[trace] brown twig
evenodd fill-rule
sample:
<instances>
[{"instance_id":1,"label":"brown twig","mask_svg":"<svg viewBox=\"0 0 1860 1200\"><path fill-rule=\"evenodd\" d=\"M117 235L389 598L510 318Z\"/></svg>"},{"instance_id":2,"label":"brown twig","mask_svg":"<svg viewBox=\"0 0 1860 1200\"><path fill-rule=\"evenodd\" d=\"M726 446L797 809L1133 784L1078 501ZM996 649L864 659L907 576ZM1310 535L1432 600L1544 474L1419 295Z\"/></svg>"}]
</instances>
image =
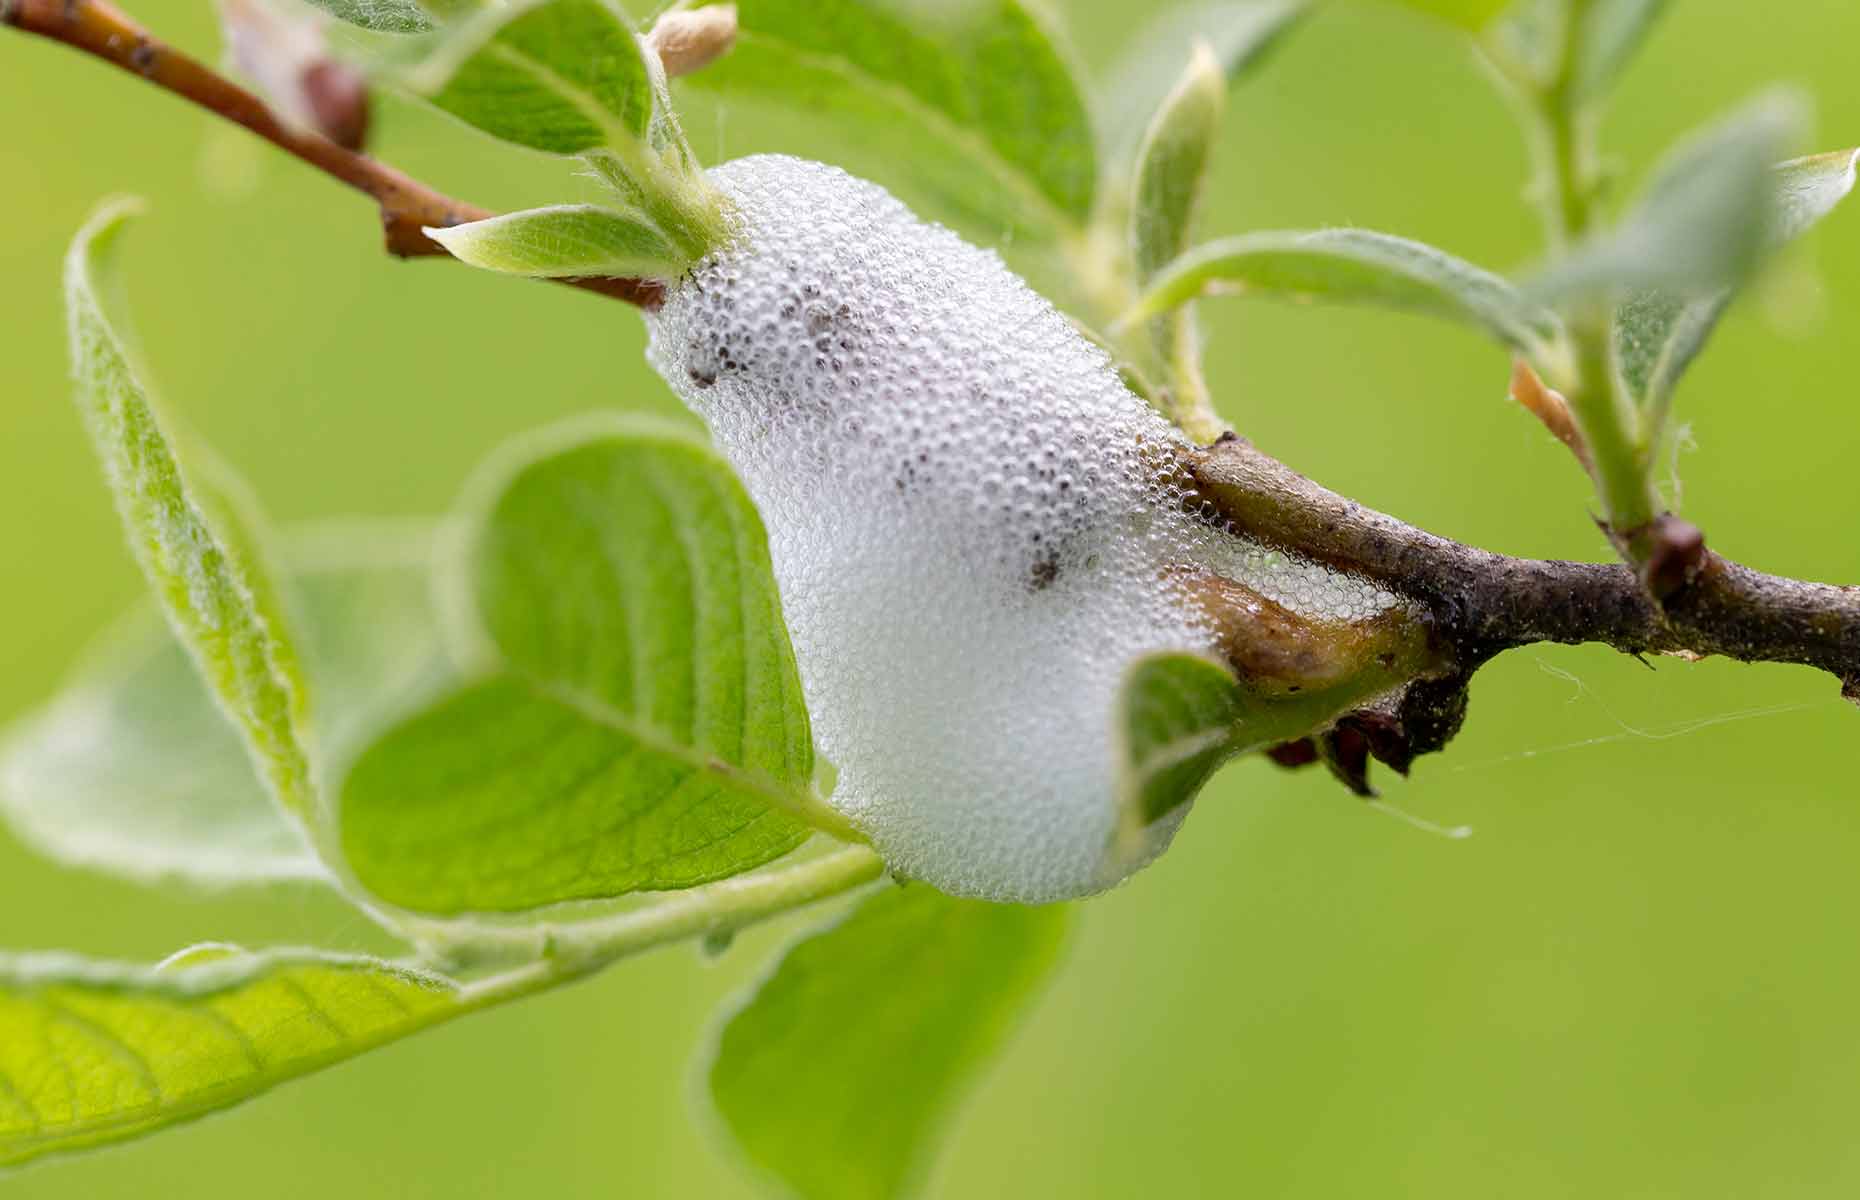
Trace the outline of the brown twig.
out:
<instances>
[{"instance_id":1,"label":"brown twig","mask_svg":"<svg viewBox=\"0 0 1860 1200\"><path fill-rule=\"evenodd\" d=\"M246 129L328 175L369 196L379 207L387 252L401 258L449 256L446 250L423 233L423 227L445 227L492 216L490 211L443 194L366 155L345 148L313 131L296 129L280 120L259 98L204 65L160 41L105 0L0 0L0 22L62 43L106 61ZM656 308L662 297L662 286L651 280L616 278L584 278L558 281L649 309Z\"/></svg>"},{"instance_id":2,"label":"brown twig","mask_svg":"<svg viewBox=\"0 0 1860 1200\"><path fill-rule=\"evenodd\" d=\"M1625 566L1513 558L1477 549L1426 532L1329 491L1237 438L1189 454L1184 466L1199 496L1243 536L1377 582L1423 606L1439 638L1456 649L1461 668L1469 671L1500 650L1536 643L1603 643L1632 654L1657 653L1800 664L1827 671L1841 681L1844 695L1860 701L1860 589L1792 580L1756 572L1709 551L1689 526L1670 535L1686 548L1686 567L1668 579L1663 603L1656 603L1642 579Z\"/></svg>"}]
</instances>

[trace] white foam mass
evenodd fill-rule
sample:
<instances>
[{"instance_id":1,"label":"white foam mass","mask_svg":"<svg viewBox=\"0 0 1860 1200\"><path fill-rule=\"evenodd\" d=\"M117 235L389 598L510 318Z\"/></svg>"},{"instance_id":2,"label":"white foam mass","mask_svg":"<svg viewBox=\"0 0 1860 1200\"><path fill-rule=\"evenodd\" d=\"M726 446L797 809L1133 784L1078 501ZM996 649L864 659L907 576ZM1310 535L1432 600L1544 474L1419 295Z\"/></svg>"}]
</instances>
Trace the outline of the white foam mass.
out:
<instances>
[{"instance_id":1,"label":"white foam mass","mask_svg":"<svg viewBox=\"0 0 1860 1200\"><path fill-rule=\"evenodd\" d=\"M734 203L739 237L674 287L650 323L650 362L707 425L760 508L818 744L839 774L829 802L866 833L894 870L957 894L1029 903L1101 891L1164 848L1176 821L1163 822L1141 861L1114 861L1117 694L1127 667L1145 652L1213 650L1211 635L1170 579L1181 563L1209 562L1294 606L1346 615L1376 611L1389 598L1352 580L1268 554L1218 533L1183 511L1178 493L1153 477L1154 449L1181 436L1122 384L1108 359L995 256L916 216L881 188L819 163L760 155L716 167L710 177Z\"/></svg>"}]
</instances>

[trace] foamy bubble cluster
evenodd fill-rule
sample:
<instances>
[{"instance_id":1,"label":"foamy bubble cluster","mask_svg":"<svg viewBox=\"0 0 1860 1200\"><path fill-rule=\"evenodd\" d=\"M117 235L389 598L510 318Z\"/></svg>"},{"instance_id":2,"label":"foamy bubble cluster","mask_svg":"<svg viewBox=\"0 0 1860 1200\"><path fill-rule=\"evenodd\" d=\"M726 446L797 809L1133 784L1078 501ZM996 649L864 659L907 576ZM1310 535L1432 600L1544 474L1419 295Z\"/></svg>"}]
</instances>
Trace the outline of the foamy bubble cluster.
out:
<instances>
[{"instance_id":1,"label":"foamy bubble cluster","mask_svg":"<svg viewBox=\"0 0 1860 1200\"><path fill-rule=\"evenodd\" d=\"M1100 891L1141 863L1110 858L1116 815L1115 699L1128 666L1157 650L1212 651L1212 636L1171 580L1183 563L1212 563L1303 611L1374 611L1387 599L1326 571L1289 562L1220 534L1184 511L1179 493L1156 477L1157 451L1180 436L1122 384L1107 358L992 254L916 217L881 188L819 163L762 155L716 167L710 178L734 201L739 237L674 288L651 323L650 361L709 428L762 511L819 748L839 771L830 802L867 834L895 870L954 893L1030 903ZM1147 857L1162 850L1175 825L1164 821Z\"/></svg>"}]
</instances>

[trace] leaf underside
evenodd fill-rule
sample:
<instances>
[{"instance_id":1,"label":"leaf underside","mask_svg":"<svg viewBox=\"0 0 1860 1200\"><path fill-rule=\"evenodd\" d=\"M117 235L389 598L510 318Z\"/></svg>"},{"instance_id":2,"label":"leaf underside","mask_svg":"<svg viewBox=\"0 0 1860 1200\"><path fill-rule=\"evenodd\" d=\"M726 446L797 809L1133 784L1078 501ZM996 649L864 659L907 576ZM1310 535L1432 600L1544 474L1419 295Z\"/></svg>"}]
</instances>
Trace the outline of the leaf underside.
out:
<instances>
[{"instance_id":1,"label":"leaf underside","mask_svg":"<svg viewBox=\"0 0 1860 1200\"><path fill-rule=\"evenodd\" d=\"M909 1193L921 1176L954 1104L990 1057L1002 1047L1059 960L1070 913L1064 906L1028 907L953 899L920 884L874 891L843 919L798 941L721 1030L707 1075L711 1101L747 1160L809 1200L877 1200Z\"/></svg>"},{"instance_id":2,"label":"leaf underside","mask_svg":"<svg viewBox=\"0 0 1860 1200\"><path fill-rule=\"evenodd\" d=\"M473 266L505 273L537 277L599 276L673 278L690 266L690 258L676 249L658 227L641 215L590 205L560 205L505 214L443 229L430 229L427 233L457 258Z\"/></svg>"},{"instance_id":3,"label":"leaf underside","mask_svg":"<svg viewBox=\"0 0 1860 1200\"><path fill-rule=\"evenodd\" d=\"M78 235L66 260L65 293L78 403L109 482L132 549L162 611L219 704L241 734L253 760L277 800L299 823L314 824L317 803L305 741L308 695L295 648L290 644L278 592L257 549L264 541L250 526L238 485L217 480L213 472L188 471L133 362L124 330L116 319L114 259L117 237L136 206L120 201L101 210Z\"/></svg>"},{"instance_id":4,"label":"leaf underside","mask_svg":"<svg viewBox=\"0 0 1860 1200\"><path fill-rule=\"evenodd\" d=\"M175 879L210 886L326 878L327 872L299 829L272 803L240 739L204 686L192 661L154 612L138 612L105 637L56 700L13 732L0 752L0 812L28 843L56 860L149 881ZM304 666L320 702L314 723L319 760L339 762L387 716L442 680L449 671L431 610L426 533L388 522L331 525L290 540L291 587L305 645Z\"/></svg>"},{"instance_id":5,"label":"leaf underside","mask_svg":"<svg viewBox=\"0 0 1860 1200\"><path fill-rule=\"evenodd\" d=\"M1500 277L1432 247L1395 236L1356 229L1337 229L1308 232L1263 232L1222 239L1194 249L1164 270L1138 306L1136 316L1149 317L1211 290L1229 289L1239 293L1383 307L1454 319L1482 329L1508 347L1532 354L1558 335L1557 319Z\"/></svg>"},{"instance_id":6,"label":"leaf underside","mask_svg":"<svg viewBox=\"0 0 1860 1200\"><path fill-rule=\"evenodd\" d=\"M1732 287L1717 287L1696 294L1648 288L1631 294L1617 309L1614 324L1615 343L1623 381L1635 403L1647 408L1664 404L1691 363L1698 357L1736 294ZM1771 241L1778 245L1801 235L1827 215L1853 191L1858 151L1850 149L1788 161L1775 168L1769 177L1775 193L1776 227Z\"/></svg>"}]
</instances>

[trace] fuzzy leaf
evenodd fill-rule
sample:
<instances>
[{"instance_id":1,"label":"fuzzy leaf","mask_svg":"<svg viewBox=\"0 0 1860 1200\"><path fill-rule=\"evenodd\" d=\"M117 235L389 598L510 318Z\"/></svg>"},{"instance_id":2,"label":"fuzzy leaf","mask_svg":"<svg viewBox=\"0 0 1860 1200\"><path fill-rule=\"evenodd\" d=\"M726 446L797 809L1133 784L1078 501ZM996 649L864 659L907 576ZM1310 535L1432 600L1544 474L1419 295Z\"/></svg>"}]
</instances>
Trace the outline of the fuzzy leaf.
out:
<instances>
[{"instance_id":1,"label":"fuzzy leaf","mask_svg":"<svg viewBox=\"0 0 1860 1200\"><path fill-rule=\"evenodd\" d=\"M1225 107L1225 78L1213 53L1204 43L1198 43L1183 77L1164 102L1148 129L1138 151L1135 201L1132 206L1131 237L1139 279L1146 282L1187 248L1206 180L1207 171Z\"/></svg>"},{"instance_id":2,"label":"fuzzy leaf","mask_svg":"<svg viewBox=\"0 0 1860 1200\"><path fill-rule=\"evenodd\" d=\"M240 732L258 770L279 803L299 821L313 822L316 800L303 732L307 717L307 691L265 567L255 551L260 542L241 515L230 488L204 488L199 477L189 477L132 363L124 332L113 316L113 255L118 235L136 206L119 201L104 208L81 230L66 259L65 294L78 402L110 484L133 551L164 615L195 663L223 711Z\"/></svg>"},{"instance_id":3,"label":"fuzzy leaf","mask_svg":"<svg viewBox=\"0 0 1860 1200\"><path fill-rule=\"evenodd\" d=\"M1783 216L1771 164L1781 159L1801 126L1800 105L1780 95L1761 98L1691 139L1666 158L1635 208L1615 227L1549 270L1533 286L1534 294L1560 301L1646 289L1698 292L1737 285L1749 276L1776 242Z\"/></svg>"},{"instance_id":4,"label":"fuzzy leaf","mask_svg":"<svg viewBox=\"0 0 1860 1200\"><path fill-rule=\"evenodd\" d=\"M103 640L57 699L19 727L0 751L0 813L28 843L56 860L149 881L173 878L210 886L327 877L323 865L300 831L269 798L237 733L218 709L184 650L155 613L135 614ZM292 580L305 646L305 667L316 695L315 746L322 761L340 760L364 733L411 696L434 686L446 671L428 599L425 538L398 528L347 524L295 539Z\"/></svg>"},{"instance_id":5,"label":"fuzzy leaf","mask_svg":"<svg viewBox=\"0 0 1860 1200\"><path fill-rule=\"evenodd\" d=\"M1559 335L1556 319L1501 278L1435 248L1401 238L1363 230L1339 229L1313 232L1263 232L1219 240L1193 250L1162 271L1125 322L1147 319L1205 293L1222 291L1385 307L1451 318L1482 328L1507 346L1533 355Z\"/></svg>"},{"instance_id":6,"label":"fuzzy leaf","mask_svg":"<svg viewBox=\"0 0 1860 1200\"><path fill-rule=\"evenodd\" d=\"M1140 660L1127 676L1121 696L1122 804L1128 832L1153 824L1189 801L1220 765L1241 746L1236 727L1246 708L1233 673L1210 659L1188 654L1159 654Z\"/></svg>"},{"instance_id":7,"label":"fuzzy leaf","mask_svg":"<svg viewBox=\"0 0 1860 1200\"><path fill-rule=\"evenodd\" d=\"M1145 283L1187 247L1198 212L1226 101L1226 78L1207 43L1197 43L1185 75L1163 103L1137 151L1137 172L1130 207L1129 233L1138 282ZM1148 333L1168 385L1166 405L1180 412L1206 411L1205 386L1200 367L1200 339L1192 304L1182 304L1150 319Z\"/></svg>"},{"instance_id":8,"label":"fuzzy leaf","mask_svg":"<svg viewBox=\"0 0 1860 1200\"><path fill-rule=\"evenodd\" d=\"M1181 65L1188 62L1196 45L1206 44L1230 85L1246 76L1311 9L1306 0L1221 0L1174 7L1150 23L1131 49L1121 55L1098 92L1097 113L1105 142L1118 162L1128 161L1147 127L1180 77Z\"/></svg>"},{"instance_id":9,"label":"fuzzy leaf","mask_svg":"<svg viewBox=\"0 0 1860 1200\"><path fill-rule=\"evenodd\" d=\"M434 28L434 23L427 10L414 0L307 0L315 7L346 23L379 33L401 34L424 33Z\"/></svg>"},{"instance_id":10,"label":"fuzzy leaf","mask_svg":"<svg viewBox=\"0 0 1860 1200\"><path fill-rule=\"evenodd\" d=\"M1077 82L1040 21L1022 0L978 0L952 5L910 5L881 0L738 0L738 39L732 52L679 83L755 103L784 105L808 117L807 133L820 132L823 142L781 148L836 159L844 148L861 157L864 174L915 190L932 203L981 225L1039 236L1077 230L1091 214L1098 169L1092 128Z\"/></svg>"},{"instance_id":11,"label":"fuzzy leaf","mask_svg":"<svg viewBox=\"0 0 1860 1200\"><path fill-rule=\"evenodd\" d=\"M938 1137L968 1084L1003 1046L1060 958L1069 912L1057 906L1035 908L953 899L920 884L875 891L841 920L797 942L722 1029L708 1074L711 1101L749 1162L808 1200L879 1200L911 1193L928 1169Z\"/></svg>"},{"instance_id":12,"label":"fuzzy leaf","mask_svg":"<svg viewBox=\"0 0 1860 1200\"><path fill-rule=\"evenodd\" d=\"M1617 308L1613 324L1618 366L1628 393L1641 406L1654 405L1670 394L1680 377L1702 350L1729 305L1733 293L1728 289L1721 289L1706 296L1689 299L1670 292L1652 290L1635 293Z\"/></svg>"},{"instance_id":13,"label":"fuzzy leaf","mask_svg":"<svg viewBox=\"0 0 1860 1200\"><path fill-rule=\"evenodd\" d=\"M560 901L689 886L732 875L792 850L810 831L794 814L812 811L812 742L759 518L741 486L713 450L680 429L636 420L581 431L496 476L470 549L469 578L495 672L395 728L360 757L343 788L342 839L350 864L363 884L390 902L426 912L515 911Z\"/></svg>"},{"instance_id":14,"label":"fuzzy leaf","mask_svg":"<svg viewBox=\"0 0 1860 1200\"><path fill-rule=\"evenodd\" d=\"M329 956L303 951L252 954L220 947L201 947L154 968L92 962L61 954L0 956L0 1167L136 1137L240 1103L277 1085L460 1013L457 986L445 979L372 959Z\"/></svg>"},{"instance_id":15,"label":"fuzzy leaf","mask_svg":"<svg viewBox=\"0 0 1860 1200\"><path fill-rule=\"evenodd\" d=\"M674 247L656 225L640 215L589 205L562 205L517 212L452 227L425 231L456 257L473 266L518 275L558 277L586 276L675 277L690 265L690 259Z\"/></svg>"},{"instance_id":16,"label":"fuzzy leaf","mask_svg":"<svg viewBox=\"0 0 1860 1200\"><path fill-rule=\"evenodd\" d=\"M1587 98L1598 98L1608 91L1637 52L1667 7L1667 0L1592 0L1587 9L1585 27L1582 32L1577 78L1578 93Z\"/></svg>"},{"instance_id":17,"label":"fuzzy leaf","mask_svg":"<svg viewBox=\"0 0 1860 1200\"><path fill-rule=\"evenodd\" d=\"M442 110L501 140L552 153L575 154L617 144L632 144L645 138L653 114L652 87L640 46L624 14L604 0L533 0L511 6L487 9L463 21L430 58L403 76L404 85Z\"/></svg>"},{"instance_id":18,"label":"fuzzy leaf","mask_svg":"<svg viewBox=\"0 0 1860 1200\"><path fill-rule=\"evenodd\" d=\"M1568 39L1574 59L1569 99L1581 105L1601 101L1632 59L1666 8L1666 0L1520 0L1494 28L1494 38L1502 55L1526 69L1540 87L1553 87L1562 66L1567 21L1581 22Z\"/></svg>"},{"instance_id":19,"label":"fuzzy leaf","mask_svg":"<svg viewBox=\"0 0 1860 1200\"><path fill-rule=\"evenodd\" d=\"M1794 239L1828 214L1853 191L1856 180L1856 165L1860 160L1860 149L1847 149L1792 160L1777 167L1780 196L1779 232L1782 239Z\"/></svg>"},{"instance_id":20,"label":"fuzzy leaf","mask_svg":"<svg viewBox=\"0 0 1860 1200\"><path fill-rule=\"evenodd\" d=\"M1691 296L1650 289L1632 295L1617 309L1614 328L1617 354L1624 383L1637 403L1655 408L1665 404L1681 376L1702 350L1736 294L1729 287ZM1777 243L1796 238L1833 210L1853 189L1858 151L1851 149L1793 160L1776 167L1773 179L1778 194Z\"/></svg>"}]
</instances>

